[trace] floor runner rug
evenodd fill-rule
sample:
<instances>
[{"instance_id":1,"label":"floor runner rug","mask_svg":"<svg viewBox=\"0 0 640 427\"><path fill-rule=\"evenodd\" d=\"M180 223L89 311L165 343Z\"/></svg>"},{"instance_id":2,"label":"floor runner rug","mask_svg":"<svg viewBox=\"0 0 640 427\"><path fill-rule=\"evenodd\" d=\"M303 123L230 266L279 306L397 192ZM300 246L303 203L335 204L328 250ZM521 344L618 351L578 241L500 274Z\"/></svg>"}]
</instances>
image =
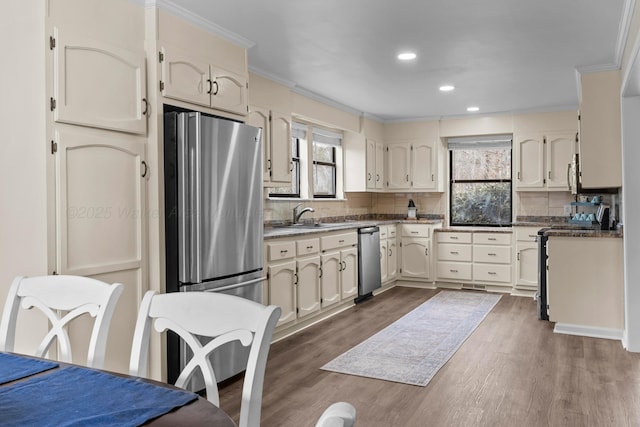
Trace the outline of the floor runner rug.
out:
<instances>
[{"instance_id":1,"label":"floor runner rug","mask_svg":"<svg viewBox=\"0 0 640 427\"><path fill-rule=\"evenodd\" d=\"M460 291L442 291L386 328L324 365L321 369L347 374L380 379L425 387L437 372L459 348L497 303L502 296L496 294Z\"/></svg>"}]
</instances>

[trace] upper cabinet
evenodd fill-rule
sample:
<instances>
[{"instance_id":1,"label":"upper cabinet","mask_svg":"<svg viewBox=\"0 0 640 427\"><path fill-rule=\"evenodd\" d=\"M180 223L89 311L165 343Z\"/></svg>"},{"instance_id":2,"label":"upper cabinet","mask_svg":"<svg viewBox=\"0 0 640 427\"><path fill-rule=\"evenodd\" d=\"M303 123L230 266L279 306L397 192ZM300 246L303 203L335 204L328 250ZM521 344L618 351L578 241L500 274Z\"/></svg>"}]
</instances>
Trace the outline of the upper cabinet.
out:
<instances>
[{"instance_id":1,"label":"upper cabinet","mask_svg":"<svg viewBox=\"0 0 640 427\"><path fill-rule=\"evenodd\" d=\"M366 184L367 190L380 190L384 189L384 146L382 142L379 142L373 139L367 138L366 143Z\"/></svg>"},{"instance_id":2,"label":"upper cabinet","mask_svg":"<svg viewBox=\"0 0 640 427\"><path fill-rule=\"evenodd\" d=\"M279 112L263 107L253 106L252 104L247 120L247 124L257 127L262 128L263 148L263 184L268 187L275 186L282 186L291 185L292 172L291 161L291 118L290 114Z\"/></svg>"},{"instance_id":3,"label":"upper cabinet","mask_svg":"<svg viewBox=\"0 0 640 427\"><path fill-rule=\"evenodd\" d=\"M73 29L62 29L55 26L49 42L53 57L53 97L49 100L54 122L65 123L138 134L146 134L148 105L146 91L145 54L143 50L137 51L116 46L104 41L94 40Z\"/></svg>"},{"instance_id":4,"label":"upper cabinet","mask_svg":"<svg viewBox=\"0 0 640 427\"><path fill-rule=\"evenodd\" d=\"M214 64L216 59L195 56L182 49L173 46L162 41L158 59L161 65L161 75L160 88L161 94L165 97L241 115L246 115L248 111L247 100L248 76L234 73Z\"/></svg>"},{"instance_id":5,"label":"upper cabinet","mask_svg":"<svg viewBox=\"0 0 640 427\"><path fill-rule=\"evenodd\" d=\"M620 72L616 70L581 75L580 130L579 152L580 170L580 180L582 188L618 188L622 186L621 122L620 113Z\"/></svg>"},{"instance_id":6,"label":"upper cabinet","mask_svg":"<svg viewBox=\"0 0 640 427\"><path fill-rule=\"evenodd\" d=\"M515 187L517 191L535 190L560 191L568 191L567 169L572 160L576 147L577 134L573 132L549 132L545 133L538 133L515 135L514 147Z\"/></svg>"},{"instance_id":7,"label":"upper cabinet","mask_svg":"<svg viewBox=\"0 0 640 427\"><path fill-rule=\"evenodd\" d=\"M438 166L439 155L437 138L427 140L419 140L407 142L391 142L387 144L387 167L386 171L387 189L392 190L409 190L442 191L442 181L438 175L440 168Z\"/></svg>"}]
</instances>

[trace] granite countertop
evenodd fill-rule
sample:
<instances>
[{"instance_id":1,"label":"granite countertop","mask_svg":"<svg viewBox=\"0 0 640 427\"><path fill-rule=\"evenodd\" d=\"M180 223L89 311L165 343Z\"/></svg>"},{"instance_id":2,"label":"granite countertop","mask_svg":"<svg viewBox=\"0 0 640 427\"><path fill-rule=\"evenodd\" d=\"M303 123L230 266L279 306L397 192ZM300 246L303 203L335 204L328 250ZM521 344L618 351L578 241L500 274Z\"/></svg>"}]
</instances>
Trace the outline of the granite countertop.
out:
<instances>
[{"instance_id":1,"label":"granite countertop","mask_svg":"<svg viewBox=\"0 0 640 427\"><path fill-rule=\"evenodd\" d=\"M315 226L311 223L304 224L301 226L281 226L277 225L264 227L264 240L282 237L288 237L308 235L324 232L328 232L349 230L379 225L396 224L440 224L443 220L423 219L412 220L404 219L387 219L385 220L348 220L344 222L330 223L332 222L323 223L321 222L319 226Z\"/></svg>"},{"instance_id":2,"label":"granite countertop","mask_svg":"<svg viewBox=\"0 0 640 427\"><path fill-rule=\"evenodd\" d=\"M550 237L578 237L601 238L622 238L623 234L622 229L614 230L586 229L554 228L545 231L544 235Z\"/></svg>"},{"instance_id":3,"label":"granite countertop","mask_svg":"<svg viewBox=\"0 0 640 427\"><path fill-rule=\"evenodd\" d=\"M512 233L513 231L511 227L483 227L453 226L439 228L434 230L434 232L457 232L470 233L474 232L491 233Z\"/></svg>"}]
</instances>

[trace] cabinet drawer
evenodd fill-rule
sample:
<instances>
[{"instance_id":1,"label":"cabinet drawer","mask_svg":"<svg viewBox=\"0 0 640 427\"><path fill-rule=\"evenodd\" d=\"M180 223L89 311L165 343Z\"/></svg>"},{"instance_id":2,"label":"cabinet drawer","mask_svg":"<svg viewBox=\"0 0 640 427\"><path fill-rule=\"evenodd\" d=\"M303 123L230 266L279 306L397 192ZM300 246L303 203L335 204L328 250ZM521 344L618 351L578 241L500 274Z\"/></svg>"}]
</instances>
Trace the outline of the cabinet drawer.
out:
<instances>
[{"instance_id":1,"label":"cabinet drawer","mask_svg":"<svg viewBox=\"0 0 640 427\"><path fill-rule=\"evenodd\" d=\"M511 264L511 246L498 246L478 245L474 245L473 250L473 258L474 262L490 263L507 264Z\"/></svg>"},{"instance_id":2,"label":"cabinet drawer","mask_svg":"<svg viewBox=\"0 0 640 427\"><path fill-rule=\"evenodd\" d=\"M542 227L538 228L528 227L516 227L515 230L516 240L521 241L536 242L537 231Z\"/></svg>"},{"instance_id":3,"label":"cabinet drawer","mask_svg":"<svg viewBox=\"0 0 640 427\"><path fill-rule=\"evenodd\" d=\"M349 246L353 246L357 245L357 233L355 232L325 236L321 237L321 248L323 252L332 249Z\"/></svg>"},{"instance_id":4,"label":"cabinet drawer","mask_svg":"<svg viewBox=\"0 0 640 427\"><path fill-rule=\"evenodd\" d=\"M286 259L295 257L296 254L295 249L295 241L284 241L282 242L273 242L267 244L268 250L268 261L274 261Z\"/></svg>"},{"instance_id":5,"label":"cabinet drawer","mask_svg":"<svg viewBox=\"0 0 640 427\"><path fill-rule=\"evenodd\" d=\"M395 224L393 225L388 225L387 228L387 233L388 238L395 238L396 236L397 228Z\"/></svg>"},{"instance_id":6,"label":"cabinet drawer","mask_svg":"<svg viewBox=\"0 0 640 427\"><path fill-rule=\"evenodd\" d=\"M380 225L379 228L379 236L380 240L382 240L388 238L388 226L384 225Z\"/></svg>"},{"instance_id":7,"label":"cabinet drawer","mask_svg":"<svg viewBox=\"0 0 640 427\"><path fill-rule=\"evenodd\" d=\"M480 244L503 245L510 245L512 236L511 233L473 233L473 239L474 243Z\"/></svg>"},{"instance_id":8,"label":"cabinet drawer","mask_svg":"<svg viewBox=\"0 0 640 427\"><path fill-rule=\"evenodd\" d=\"M437 248L438 252L438 260L447 261L465 261L470 262L472 259L472 246L463 244L455 244L439 243Z\"/></svg>"},{"instance_id":9,"label":"cabinet drawer","mask_svg":"<svg viewBox=\"0 0 640 427\"><path fill-rule=\"evenodd\" d=\"M495 264L473 264L473 277L475 282L504 282L508 283L511 282L511 265Z\"/></svg>"},{"instance_id":10,"label":"cabinet drawer","mask_svg":"<svg viewBox=\"0 0 640 427\"><path fill-rule=\"evenodd\" d=\"M299 240L296 242L297 256L302 256L314 254L319 253L320 247L319 238L311 238L309 239Z\"/></svg>"},{"instance_id":11,"label":"cabinet drawer","mask_svg":"<svg viewBox=\"0 0 640 427\"><path fill-rule=\"evenodd\" d=\"M442 242L447 243L447 242L454 243L472 243L472 233L447 232L438 232L437 234L438 238L438 242Z\"/></svg>"},{"instance_id":12,"label":"cabinet drawer","mask_svg":"<svg viewBox=\"0 0 640 427\"><path fill-rule=\"evenodd\" d=\"M472 264L468 263L442 262L437 262L437 275L439 279L444 279L460 281L470 281L472 277Z\"/></svg>"},{"instance_id":13,"label":"cabinet drawer","mask_svg":"<svg viewBox=\"0 0 640 427\"><path fill-rule=\"evenodd\" d=\"M423 237L430 238L430 226L422 224L402 224L402 236L407 237Z\"/></svg>"}]
</instances>

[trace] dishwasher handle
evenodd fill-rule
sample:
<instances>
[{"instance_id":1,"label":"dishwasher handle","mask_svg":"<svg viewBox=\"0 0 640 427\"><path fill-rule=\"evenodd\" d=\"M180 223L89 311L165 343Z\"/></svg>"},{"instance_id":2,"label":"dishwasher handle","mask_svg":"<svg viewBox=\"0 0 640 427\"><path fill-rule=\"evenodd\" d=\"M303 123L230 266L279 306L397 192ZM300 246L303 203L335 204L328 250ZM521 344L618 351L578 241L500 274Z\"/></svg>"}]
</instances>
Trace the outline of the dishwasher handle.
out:
<instances>
[{"instance_id":1,"label":"dishwasher handle","mask_svg":"<svg viewBox=\"0 0 640 427\"><path fill-rule=\"evenodd\" d=\"M359 228L358 230L358 234L373 234L380 231L378 226L370 226L372 227Z\"/></svg>"}]
</instances>

